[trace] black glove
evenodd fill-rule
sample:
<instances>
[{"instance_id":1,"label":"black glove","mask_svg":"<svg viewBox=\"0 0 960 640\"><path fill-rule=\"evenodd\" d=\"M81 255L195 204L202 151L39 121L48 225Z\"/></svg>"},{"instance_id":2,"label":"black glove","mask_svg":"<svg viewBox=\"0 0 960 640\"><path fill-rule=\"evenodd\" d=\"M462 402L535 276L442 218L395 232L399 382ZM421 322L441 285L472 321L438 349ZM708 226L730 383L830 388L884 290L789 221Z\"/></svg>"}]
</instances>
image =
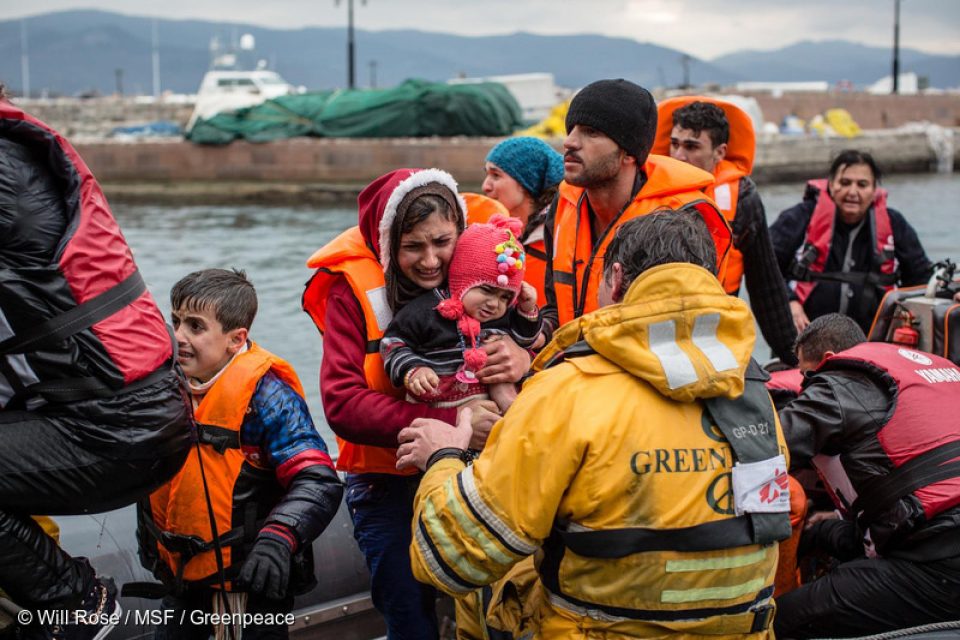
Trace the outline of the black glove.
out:
<instances>
[{"instance_id":1,"label":"black glove","mask_svg":"<svg viewBox=\"0 0 960 640\"><path fill-rule=\"evenodd\" d=\"M272 535L260 535L243 565L236 581L238 587L249 592L258 594L272 600L281 600L286 596L289 582L292 550L290 544Z\"/></svg>"}]
</instances>

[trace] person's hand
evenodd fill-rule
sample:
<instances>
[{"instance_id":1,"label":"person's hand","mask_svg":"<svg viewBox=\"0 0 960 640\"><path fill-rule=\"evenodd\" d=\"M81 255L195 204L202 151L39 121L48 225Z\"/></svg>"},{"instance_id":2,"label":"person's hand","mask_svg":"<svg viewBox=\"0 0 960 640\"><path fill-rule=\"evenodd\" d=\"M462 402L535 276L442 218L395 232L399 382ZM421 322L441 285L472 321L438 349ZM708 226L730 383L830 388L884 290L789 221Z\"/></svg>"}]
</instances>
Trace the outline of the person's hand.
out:
<instances>
[{"instance_id":1,"label":"person's hand","mask_svg":"<svg viewBox=\"0 0 960 640\"><path fill-rule=\"evenodd\" d=\"M524 315L531 316L537 312L537 292L535 288L526 282L521 282L521 286L517 302L518 308Z\"/></svg>"},{"instance_id":2,"label":"person's hand","mask_svg":"<svg viewBox=\"0 0 960 640\"><path fill-rule=\"evenodd\" d=\"M808 516L804 524L804 530L807 530L814 526L816 523L827 520L838 519L841 517L839 513L835 511L817 511Z\"/></svg>"},{"instance_id":3,"label":"person's hand","mask_svg":"<svg viewBox=\"0 0 960 640\"><path fill-rule=\"evenodd\" d=\"M793 321L798 333L802 332L809 324L810 322L803 308L803 304L796 300L794 300L789 303Z\"/></svg>"},{"instance_id":4,"label":"person's hand","mask_svg":"<svg viewBox=\"0 0 960 640\"><path fill-rule=\"evenodd\" d=\"M524 349L520 347L508 336L504 336L503 338L494 342L484 343L482 347L488 356L486 365L477 372L477 378L482 384L508 383L517 383L529 369L531 361L530 354Z\"/></svg>"},{"instance_id":5,"label":"person's hand","mask_svg":"<svg viewBox=\"0 0 960 640\"><path fill-rule=\"evenodd\" d=\"M272 600L281 600L286 596L289 582L292 550L289 544L276 537L260 535L257 539L250 553L242 566L238 577L235 582L240 589L260 595Z\"/></svg>"},{"instance_id":6,"label":"person's hand","mask_svg":"<svg viewBox=\"0 0 960 640\"><path fill-rule=\"evenodd\" d=\"M501 417L498 406L494 401L476 399L458 407L457 414L458 423L464 410L470 409L471 415L471 425L473 432L469 445L471 449L479 450L483 448L493 426Z\"/></svg>"},{"instance_id":7,"label":"person's hand","mask_svg":"<svg viewBox=\"0 0 960 640\"><path fill-rule=\"evenodd\" d=\"M417 418L407 427L400 431L398 438L400 445L397 451L397 469L401 470L414 467L425 471L427 461L434 452L443 448L467 449L472 435L471 418L471 409L467 407L459 413L457 426L453 426L438 420L426 418Z\"/></svg>"},{"instance_id":8,"label":"person's hand","mask_svg":"<svg viewBox=\"0 0 960 640\"><path fill-rule=\"evenodd\" d=\"M415 369L405 378L405 387L414 395L419 397L427 394L434 395L439 391L439 378L435 371L429 367L422 366Z\"/></svg>"},{"instance_id":9,"label":"person's hand","mask_svg":"<svg viewBox=\"0 0 960 640\"><path fill-rule=\"evenodd\" d=\"M960 303L960 291L958 291L958 292L954 294L953 299L954 302L956 302Z\"/></svg>"}]
</instances>

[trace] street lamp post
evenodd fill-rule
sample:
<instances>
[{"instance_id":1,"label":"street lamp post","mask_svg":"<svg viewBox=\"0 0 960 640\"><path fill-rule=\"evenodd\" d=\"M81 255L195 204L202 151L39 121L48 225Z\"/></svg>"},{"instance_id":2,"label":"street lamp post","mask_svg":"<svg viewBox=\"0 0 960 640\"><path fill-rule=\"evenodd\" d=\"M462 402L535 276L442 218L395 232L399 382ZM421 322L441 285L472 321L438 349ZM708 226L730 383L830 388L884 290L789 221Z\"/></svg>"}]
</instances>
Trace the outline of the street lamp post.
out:
<instances>
[{"instance_id":1,"label":"street lamp post","mask_svg":"<svg viewBox=\"0 0 960 640\"><path fill-rule=\"evenodd\" d=\"M159 101L161 88L160 79L160 64L159 41L158 22L155 16L152 21L152 66L153 88L153 93L155 101Z\"/></svg>"},{"instance_id":2,"label":"street lamp post","mask_svg":"<svg viewBox=\"0 0 960 640\"><path fill-rule=\"evenodd\" d=\"M31 90L30 83L29 61L28 42L27 27L26 18L22 18L21 23L21 89L23 97L29 98Z\"/></svg>"},{"instance_id":3,"label":"street lamp post","mask_svg":"<svg viewBox=\"0 0 960 640\"><path fill-rule=\"evenodd\" d=\"M899 28L900 6L900 0L894 0L895 9L894 24L893 68L892 71L892 94L898 94L899 80Z\"/></svg>"},{"instance_id":4,"label":"street lamp post","mask_svg":"<svg viewBox=\"0 0 960 640\"><path fill-rule=\"evenodd\" d=\"M354 27L354 0L346 0L348 11L347 53L347 64L348 68L347 73L348 89L355 89L355 50ZM361 0L361 4L366 4L366 0ZM336 4L340 5L340 0L336 0Z\"/></svg>"},{"instance_id":5,"label":"street lamp post","mask_svg":"<svg viewBox=\"0 0 960 640\"><path fill-rule=\"evenodd\" d=\"M690 64L693 58L689 55L684 53L680 59L683 71L683 76L682 89L686 90L690 90Z\"/></svg>"}]
</instances>

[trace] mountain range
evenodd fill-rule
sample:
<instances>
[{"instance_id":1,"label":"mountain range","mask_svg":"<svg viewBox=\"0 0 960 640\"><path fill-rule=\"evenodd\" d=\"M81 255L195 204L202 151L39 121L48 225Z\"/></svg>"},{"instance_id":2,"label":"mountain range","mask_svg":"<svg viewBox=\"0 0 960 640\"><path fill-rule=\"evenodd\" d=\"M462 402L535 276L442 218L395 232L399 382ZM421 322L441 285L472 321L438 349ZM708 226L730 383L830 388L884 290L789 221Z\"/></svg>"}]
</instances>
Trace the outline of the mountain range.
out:
<instances>
[{"instance_id":1,"label":"mountain range","mask_svg":"<svg viewBox=\"0 0 960 640\"><path fill-rule=\"evenodd\" d=\"M575 88L602 77L623 77L648 87L679 86L684 80L684 61L686 57L689 83L727 85L739 81L849 81L860 87L890 73L891 50L841 41L803 42L772 51L741 50L709 61L686 56L682 51L629 39L590 35L546 36L520 32L508 35L471 37L411 30L372 31L356 30L357 86L392 86L411 76L440 82L459 75L482 76L545 71L554 73L558 85ZM230 43L247 33L254 35L257 54L291 83L318 90L346 85L346 29L338 28L269 29L247 24L191 20L156 19L92 10L74 10L39 15L26 19L30 85L32 94L73 95L80 93L112 93L121 82L124 93L152 93L153 27L158 35L161 88L175 92L195 92L211 60L210 43L213 38ZM933 55L914 50L901 49L901 72L913 71L927 77L931 87L960 87L960 56ZM0 21L0 77L16 94L21 90L22 20Z\"/></svg>"}]
</instances>

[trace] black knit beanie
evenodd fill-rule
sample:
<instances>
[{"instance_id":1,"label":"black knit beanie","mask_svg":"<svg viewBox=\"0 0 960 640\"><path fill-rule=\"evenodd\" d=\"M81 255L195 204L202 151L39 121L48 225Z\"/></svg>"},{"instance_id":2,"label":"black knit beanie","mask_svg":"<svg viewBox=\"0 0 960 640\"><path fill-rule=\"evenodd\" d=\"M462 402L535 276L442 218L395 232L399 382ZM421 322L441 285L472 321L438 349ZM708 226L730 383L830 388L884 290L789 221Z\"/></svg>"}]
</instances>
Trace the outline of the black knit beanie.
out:
<instances>
[{"instance_id":1,"label":"black knit beanie","mask_svg":"<svg viewBox=\"0 0 960 640\"><path fill-rule=\"evenodd\" d=\"M657 129L657 107L651 94L640 86L624 79L596 81L581 89L572 100L566 116L566 128L568 133L577 124L589 126L607 135L629 154L637 159L638 164L644 163L652 147Z\"/></svg>"}]
</instances>

